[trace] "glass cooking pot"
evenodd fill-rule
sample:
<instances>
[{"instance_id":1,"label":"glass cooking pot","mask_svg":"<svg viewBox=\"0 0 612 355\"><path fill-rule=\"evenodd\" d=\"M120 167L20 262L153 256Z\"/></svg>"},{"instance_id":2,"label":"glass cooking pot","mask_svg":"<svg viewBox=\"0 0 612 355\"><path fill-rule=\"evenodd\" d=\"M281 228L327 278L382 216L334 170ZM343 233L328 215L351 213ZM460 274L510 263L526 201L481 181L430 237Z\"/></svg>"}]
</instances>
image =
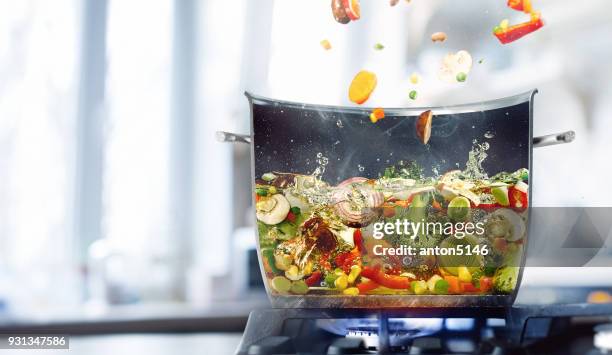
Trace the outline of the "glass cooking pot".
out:
<instances>
[{"instance_id":1,"label":"glass cooking pot","mask_svg":"<svg viewBox=\"0 0 612 355\"><path fill-rule=\"evenodd\" d=\"M532 147L568 142L574 139L573 132L534 138L532 128L534 90L520 95L482 103L430 108L384 108L384 119L375 119L371 108L314 105L268 99L247 93L251 109L251 135L218 132L219 140L251 143L254 204L256 208L257 246L262 276L273 306L307 308L372 308L509 306L516 297L525 260L531 199Z\"/></svg>"}]
</instances>

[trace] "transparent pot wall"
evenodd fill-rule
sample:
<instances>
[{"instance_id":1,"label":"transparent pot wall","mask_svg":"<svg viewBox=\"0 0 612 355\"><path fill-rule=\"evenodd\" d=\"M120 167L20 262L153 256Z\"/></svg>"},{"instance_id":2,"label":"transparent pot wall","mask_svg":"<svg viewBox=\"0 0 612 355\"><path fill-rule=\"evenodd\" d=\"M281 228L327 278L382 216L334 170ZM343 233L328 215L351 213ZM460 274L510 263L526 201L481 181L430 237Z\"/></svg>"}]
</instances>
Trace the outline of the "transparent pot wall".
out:
<instances>
[{"instance_id":1,"label":"transparent pot wall","mask_svg":"<svg viewBox=\"0 0 612 355\"><path fill-rule=\"evenodd\" d=\"M531 117L533 92L505 99L469 105L432 108L429 140L426 108L384 109L386 117L372 122L371 109L311 105L278 101L247 95L251 101L254 196L260 264L267 291L275 307L342 307L351 308L487 306L506 306L513 302L519 284L526 246L530 192L529 177L532 148Z\"/></svg>"}]
</instances>

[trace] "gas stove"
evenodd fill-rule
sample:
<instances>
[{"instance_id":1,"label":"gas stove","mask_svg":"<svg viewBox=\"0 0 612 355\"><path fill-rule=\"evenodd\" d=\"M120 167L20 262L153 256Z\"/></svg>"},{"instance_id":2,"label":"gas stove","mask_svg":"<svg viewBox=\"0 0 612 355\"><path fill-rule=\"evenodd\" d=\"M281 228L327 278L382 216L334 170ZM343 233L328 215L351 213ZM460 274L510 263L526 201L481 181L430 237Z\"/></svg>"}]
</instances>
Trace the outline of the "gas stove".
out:
<instances>
[{"instance_id":1,"label":"gas stove","mask_svg":"<svg viewBox=\"0 0 612 355\"><path fill-rule=\"evenodd\" d=\"M612 303L593 303L573 302L545 304L535 302L531 304L519 303L507 308L425 308L373 310L353 310L273 309L252 311L242 340L237 355L303 354L471 354L603 354L605 349L612 350ZM590 289L567 289L555 291L586 297L573 297L585 300ZM544 294L547 290L531 290L534 295Z\"/></svg>"}]
</instances>

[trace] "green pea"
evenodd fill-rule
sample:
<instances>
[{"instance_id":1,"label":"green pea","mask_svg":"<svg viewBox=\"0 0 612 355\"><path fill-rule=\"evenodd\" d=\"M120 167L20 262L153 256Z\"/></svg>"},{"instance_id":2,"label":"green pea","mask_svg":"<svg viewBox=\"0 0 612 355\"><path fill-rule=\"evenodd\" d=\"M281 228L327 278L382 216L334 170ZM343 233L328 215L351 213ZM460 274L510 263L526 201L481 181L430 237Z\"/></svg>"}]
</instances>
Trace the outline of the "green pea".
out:
<instances>
[{"instance_id":1,"label":"green pea","mask_svg":"<svg viewBox=\"0 0 612 355\"><path fill-rule=\"evenodd\" d=\"M465 82L467 78L467 75L463 72L461 72L457 74L456 79L459 82Z\"/></svg>"},{"instance_id":2,"label":"green pea","mask_svg":"<svg viewBox=\"0 0 612 355\"><path fill-rule=\"evenodd\" d=\"M377 43L374 45L374 49L376 50L380 50L384 49L384 45L381 44L381 43Z\"/></svg>"},{"instance_id":3,"label":"green pea","mask_svg":"<svg viewBox=\"0 0 612 355\"><path fill-rule=\"evenodd\" d=\"M415 90L411 90L413 91L410 91L409 95L410 99L415 100L416 100L417 96L417 91Z\"/></svg>"}]
</instances>

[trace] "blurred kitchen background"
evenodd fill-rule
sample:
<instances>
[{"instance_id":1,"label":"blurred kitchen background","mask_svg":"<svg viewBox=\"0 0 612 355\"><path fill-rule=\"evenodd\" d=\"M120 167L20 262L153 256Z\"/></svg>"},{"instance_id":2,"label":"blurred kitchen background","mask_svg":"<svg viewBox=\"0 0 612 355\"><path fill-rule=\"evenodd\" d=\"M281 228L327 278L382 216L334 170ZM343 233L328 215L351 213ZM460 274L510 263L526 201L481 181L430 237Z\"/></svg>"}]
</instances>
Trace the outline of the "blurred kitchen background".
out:
<instances>
[{"instance_id":1,"label":"blurred kitchen background","mask_svg":"<svg viewBox=\"0 0 612 355\"><path fill-rule=\"evenodd\" d=\"M612 12L608 1L534 0L547 24L542 31L502 47L490 32L503 18L522 23L527 15L506 8L506 0L402 0L393 8L385 1L362 0L362 19L344 26L333 21L328 0L305 1L189 0L19 0L0 0L0 325L164 319L213 318L220 329L239 331L250 308L268 306L255 259L249 147L216 142L215 130L249 133L249 112L244 90L275 98L314 103L349 105L346 92L353 75L362 68L377 72L380 82L368 106L420 106L478 101L520 93L537 87L534 130L536 136L574 129L578 137L573 144L534 151L534 204L540 206L611 206L612 149ZM435 75L444 54L463 49L470 51L476 62L466 85L440 83ZM597 273L584 269L564 270L566 284L590 283L596 275L612 284L610 268L598 268ZM411 72L421 74L417 102L408 99ZM448 33L448 41L434 45L428 36L437 30ZM549 281L538 268L530 280ZM333 49L325 52L318 43L329 39ZM166 327L189 328L189 323L164 323ZM384 44L384 51L373 50L375 43Z\"/></svg>"}]
</instances>

